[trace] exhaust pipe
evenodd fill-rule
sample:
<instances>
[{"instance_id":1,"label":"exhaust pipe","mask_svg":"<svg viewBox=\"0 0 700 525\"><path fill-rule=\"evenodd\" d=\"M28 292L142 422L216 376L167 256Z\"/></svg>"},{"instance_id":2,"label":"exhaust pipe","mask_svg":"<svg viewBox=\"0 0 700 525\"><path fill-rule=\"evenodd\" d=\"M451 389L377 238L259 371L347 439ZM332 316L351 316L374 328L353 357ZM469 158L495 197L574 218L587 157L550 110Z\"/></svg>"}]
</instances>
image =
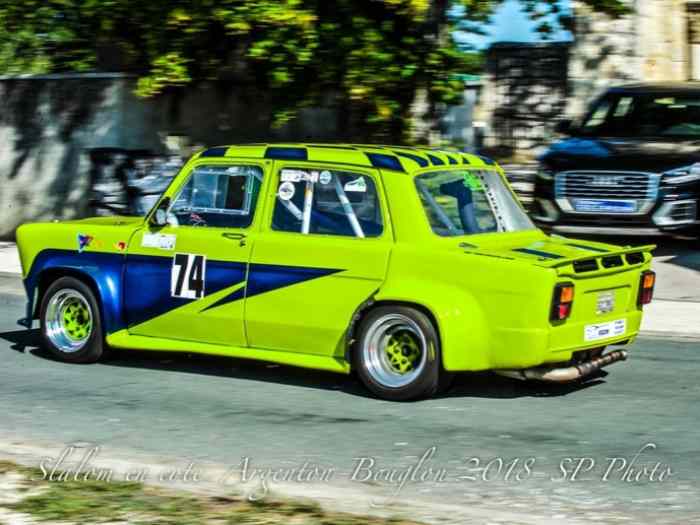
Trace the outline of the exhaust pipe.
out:
<instances>
[{"instance_id":1,"label":"exhaust pipe","mask_svg":"<svg viewBox=\"0 0 700 525\"><path fill-rule=\"evenodd\" d=\"M549 382L564 383L578 380L586 377L606 366L610 365L616 362L626 360L628 355L627 350L616 350L592 359L589 361L566 367L555 368L543 366L539 367L524 369L514 369L494 370L498 375L521 380L532 380Z\"/></svg>"}]
</instances>

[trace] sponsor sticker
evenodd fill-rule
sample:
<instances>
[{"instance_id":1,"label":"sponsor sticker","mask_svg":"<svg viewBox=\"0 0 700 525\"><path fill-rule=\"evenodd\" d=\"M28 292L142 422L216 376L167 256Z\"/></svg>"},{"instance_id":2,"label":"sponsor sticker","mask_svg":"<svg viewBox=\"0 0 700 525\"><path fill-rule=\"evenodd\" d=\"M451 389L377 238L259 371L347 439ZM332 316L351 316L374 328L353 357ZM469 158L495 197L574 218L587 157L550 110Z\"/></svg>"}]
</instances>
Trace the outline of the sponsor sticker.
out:
<instances>
[{"instance_id":1,"label":"sponsor sticker","mask_svg":"<svg viewBox=\"0 0 700 525\"><path fill-rule=\"evenodd\" d=\"M174 250L176 243L176 235L172 234L149 233L145 233L142 238L141 247L154 248L165 250Z\"/></svg>"},{"instance_id":2,"label":"sponsor sticker","mask_svg":"<svg viewBox=\"0 0 700 525\"><path fill-rule=\"evenodd\" d=\"M470 189L475 191L482 190L482 183L479 177L470 173L466 173L464 176L465 183Z\"/></svg>"},{"instance_id":3,"label":"sponsor sticker","mask_svg":"<svg viewBox=\"0 0 700 525\"><path fill-rule=\"evenodd\" d=\"M291 200L295 193L295 187L293 183L289 181L282 183L279 187L278 192L278 196L281 200L286 201Z\"/></svg>"},{"instance_id":4,"label":"sponsor sticker","mask_svg":"<svg viewBox=\"0 0 700 525\"><path fill-rule=\"evenodd\" d=\"M587 325L584 328L584 341L594 341L623 335L626 331L626 319L620 319L609 322Z\"/></svg>"},{"instance_id":5,"label":"sponsor sticker","mask_svg":"<svg viewBox=\"0 0 700 525\"><path fill-rule=\"evenodd\" d=\"M332 175L330 171L325 170L320 173L319 178L319 182L324 185L326 185L330 183L332 179Z\"/></svg>"},{"instance_id":6,"label":"sponsor sticker","mask_svg":"<svg viewBox=\"0 0 700 525\"><path fill-rule=\"evenodd\" d=\"M345 192L367 192L367 185L363 177L359 177L353 180L346 183L343 188Z\"/></svg>"},{"instance_id":7,"label":"sponsor sticker","mask_svg":"<svg viewBox=\"0 0 700 525\"><path fill-rule=\"evenodd\" d=\"M305 175L306 175L304 171L300 170L288 169L283 169L281 173L280 180L283 182L298 182L302 180Z\"/></svg>"},{"instance_id":8,"label":"sponsor sticker","mask_svg":"<svg viewBox=\"0 0 700 525\"><path fill-rule=\"evenodd\" d=\"M79 234L77 235L78 247L78 252L81 253L90 245L93 240L93 236L83 234Z\"/></svg>"},{"instance_id":9,"label":"sponsor sticker","mask_svg":"<svg viewBox=\"0 0 700 525\"><path fill-rule=\"evenodd\" d=\"M292 169L283 169L281 173L280 178L281 182L298 182L303 181L314 182L318 182L319 178L319 172L317 171L307 172L302 170Z\"/></svg>"}]
</instances>

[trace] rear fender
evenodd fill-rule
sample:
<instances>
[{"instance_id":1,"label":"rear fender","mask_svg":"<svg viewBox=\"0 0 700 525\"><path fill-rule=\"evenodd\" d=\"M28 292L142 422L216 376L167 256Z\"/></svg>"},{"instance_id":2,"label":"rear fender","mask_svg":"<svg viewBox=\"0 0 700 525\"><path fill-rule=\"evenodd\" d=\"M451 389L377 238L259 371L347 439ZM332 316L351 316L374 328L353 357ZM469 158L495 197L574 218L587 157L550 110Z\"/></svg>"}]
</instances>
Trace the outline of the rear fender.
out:
<instances>
[{"instance_id":1,"label":"rear fender","mask_svg":"<svg viewBox=\"0 0 700 525\"><path fill-rule=\"evenodd\" d=\"M489 368L489 346L490 334L483 310L473 296L462 288L432 281L426 281L419 279L402 279L386 283L373 298L377 301L400 302L419 305L429 310L437 322L441 343L443 366L447 371L466 370L480 370ZM418 296L421 301L415 301Z\"/></svg>"}]
</instances>

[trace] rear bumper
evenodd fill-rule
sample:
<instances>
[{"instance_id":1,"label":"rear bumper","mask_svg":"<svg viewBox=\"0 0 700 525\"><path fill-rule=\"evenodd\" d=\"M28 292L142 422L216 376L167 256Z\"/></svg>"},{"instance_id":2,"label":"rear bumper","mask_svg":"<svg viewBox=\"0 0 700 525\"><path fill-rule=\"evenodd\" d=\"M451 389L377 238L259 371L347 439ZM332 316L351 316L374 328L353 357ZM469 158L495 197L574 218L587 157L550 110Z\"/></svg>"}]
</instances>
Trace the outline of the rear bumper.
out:
<instances>
[{"instance_id":1,"label":"rear bumper","mask_svg":"<svg viewBox=\"0 0 700 525\"><path fill-rule=\"evenodd\" d=\"M611 314L578 322L566 321L558 326L552 326L548 329L526 329L520 330L494 329L492 333L491 346L488 357L489 369L524 369L572 362L578 352L595 350L610 346L627 345L634 341L640 329L642 314L641 309L623 313ZM624 318L626 325L625 332L617 336L591 341L585 341L585 325L614 321ZM472 370L469 366L448 368L452 371Z\"/></svg>"}]
</instances>

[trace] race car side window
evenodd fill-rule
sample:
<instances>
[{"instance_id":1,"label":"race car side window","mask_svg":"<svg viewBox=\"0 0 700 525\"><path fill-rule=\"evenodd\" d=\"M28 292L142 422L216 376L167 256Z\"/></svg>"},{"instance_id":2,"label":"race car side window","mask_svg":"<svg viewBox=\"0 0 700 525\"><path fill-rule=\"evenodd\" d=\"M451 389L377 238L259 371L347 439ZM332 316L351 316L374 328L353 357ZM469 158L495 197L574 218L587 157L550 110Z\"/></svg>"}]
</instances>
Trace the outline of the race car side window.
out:
<instances>
[{"instance_id":1,"label":"race car side window","mask_svg":"<svg viewBox=\"0 0 700 525\"><path fill-rule=\"evenodd\" d=\"M348 236L363 238L380 236L383 230L383 226L379 200L375 184L371 177L361 174L337 170L300 168L283 168L280 173L272 224L272 230L309 234L318 234Z\"/></svg>"},{"instance_id":2,"label":"race car side window","mask_svg":"<svg viewBox=\"0 0 700 525\"><path fill-rule=\"evenodd\" d=\"M257 166L233 165L235 166L200 166L194 169L172 205L169 214L169 221L179 225L211 227L247 228L252 221L263 175L261 168Z\"/></svg>"}]
</instances>

